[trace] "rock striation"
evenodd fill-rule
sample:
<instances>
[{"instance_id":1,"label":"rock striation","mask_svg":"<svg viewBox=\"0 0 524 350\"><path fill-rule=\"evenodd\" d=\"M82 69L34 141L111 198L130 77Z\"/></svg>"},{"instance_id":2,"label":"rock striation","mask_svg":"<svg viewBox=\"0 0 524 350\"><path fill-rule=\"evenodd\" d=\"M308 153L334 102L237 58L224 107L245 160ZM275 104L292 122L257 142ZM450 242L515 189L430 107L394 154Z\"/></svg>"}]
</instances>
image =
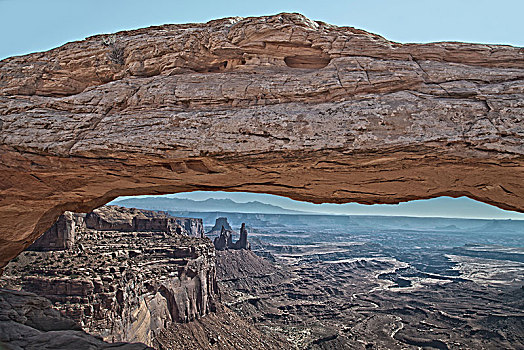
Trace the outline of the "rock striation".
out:
<instances>
[{"instance_id":1,"label":"rock striation","mask_svg":"<svg viewBox=\"0 0 524 350\"><path fill-rule=\"evenodd\" d=\"M522 119L524 112L524 49L510 46L457 43L402 44L350 27L338 27L288 13L254 18L228 18L201 24L166 25L91 37L50 51L5 59L0 65L0 267L31 244L56 221L63 211L88 212L120 195L171 193L199 190L221 190L271 193L305 201L343 203L390 203L441 196L466 196L509 210L524 211L523 189L524 150Z\"/></svg>"},{"instance_id":2,"label":"rock striation","mask_svg":"<svg viewBox=\"0 0 524 350\"><path fill-rule=\"evenodd\" d=\"M129 208L114 206L104 206L94 210L85 216L85 224L87 228L102 231L107 230L111 231L138 232L144 231L151 232L164 232L196 237L204 237L204 233L202 219L194 218L184 218L174 217L164 212L153 211L141 209Z\"/></svg>"},{"instance_id":3,"label":"rock striation","mask_svg":"<svg viewBox=\"0 0 524 350\"><path fill-rule=\"evenodd\" d=\"M78 223L82 223L82 218L71 212L66 212L58 218L57 222L33 243L28 249L37 251L44 250L67 250L72 248L75 242L75 230Z\"/></svg>"},{"instance_id":4,"label":"rock striation","mask_svg":"<svg viewBox=\"0 0 524 350\"><path fill-rule=\"evenodd\" d=\"M152 350L152 348L140 343L131 344L127 343L108 343L97 337L85 333L78 324L62 316L57 310L53 309L51 303L46 299L31 293L0 289L0 346L4 349L25 349L29 350L48 349L66 350L71 349L85 349L100 350L104 349L121 350Z\"/></svg>"},{"instance_id":5,"label":"rock striation","mask_svg":"<svg viewBox=\"0 0 524 350\"><path fill-rule=\"evenodd\" d=\"M239 240L233 243L232 236L235 232L227 229L223 226L221 230L220 235L215 238L213 242L216 250L221 250L232 249L239 250L243 249L250 250L250 245L247 239L247 235L248 235L245 223L242 223L241 227Z\"/></svg>"},{"instance_id":6,"label":"rock striation","mask_svg":"<svg viewBox=\"0 0 524 350\"><path fill-rule=\"evenodd\" d=\"M40 251L53 250L65 250L73 248L75 241L75 234L78 229L85 228L100 231L148 232L160 232L197 237L204 237L202 218L182 218L174 217L166 213L132 208L127 208L115 206L103 206L87 214L83 214L66 212L60 216L56 223L31 245L28 250Z\"/></svg>"},{"instance_id":7,"label":"rock striation","mask_svg":"<svg viewBox=\"0 0 524 350\"><path fill-rule=\"evenodd\" d=\"M105 207L96 211L98 220L91 222L86 218L93 217L91 213L86 215L85 225L76 227L74 244L69 250L36 252L25 252L7 266L0 282L0 286L37 293L49 299L62 314L74 320L87 332L100 336L107 341L141 342L156 347L156 336L172 323L187 323L207 315L215 310L216 294L215 249L208 239L159 230L154 221L149 221L151 230L130 231L127 224L136 222L130 214L137 215L138 211L113 207ZM151 219L157 216L165 223L165 215L140 210L139 212Z\"/></svg>"}]
</instances>

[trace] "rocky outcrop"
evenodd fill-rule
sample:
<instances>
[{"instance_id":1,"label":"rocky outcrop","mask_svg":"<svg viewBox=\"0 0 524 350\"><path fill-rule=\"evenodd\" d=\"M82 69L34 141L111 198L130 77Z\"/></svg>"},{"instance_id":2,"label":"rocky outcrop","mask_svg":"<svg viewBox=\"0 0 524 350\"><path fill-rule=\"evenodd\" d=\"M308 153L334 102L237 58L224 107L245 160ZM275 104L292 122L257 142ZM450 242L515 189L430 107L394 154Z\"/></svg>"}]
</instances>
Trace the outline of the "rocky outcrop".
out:
<instances>
[{"instance_id":1,"label":"rocky outcrop","mask_svg":"<svg viewBox=\"0 0 524 350\"><path fill-rule=\"evenodd\" d=\"M85 223L88 228L101 231L100 230L136 232L163 232L198 237L204 237L203 226L202 219L194 218L184 218L174 217L164 212L152 211L142 209L128 208L116 206L103 206L87 214L85 218Z\"/></svg>"},{"instance_id":2,"label":"rocky outcrop","mask_svg":"<svg viewBox=\"0 0 524 350\"><path fill-rule=\"evenodd\" d=\"M220 235L215 238L213 242L216 250L220 250L233 249L237 250L244 249L250 249L250 245L247 239L247 235L248 235L245 223L242 223L240 232L240 236L239 240L233 243L232 236L236 232L226 229L223 225L221 230Z\"/></svg>"},{"instance_id":3,"label":"rocky outcrop","mask_svg":"<svg viewBox=\"0 0 524 350\"><path fill-rule=\"evenodd\" d=\"M220 217L216 219L215 224L206 234L210 235L215 234L219 234L221 233L223 229L231 231L233 231L232 227L230 225L227 220L227 217Z\"/></svg>"},{"instance_id":4,"label":"rocky outcrop","mask_svg":"<svg viewBox=\"0 0 524 350\"><path fill-rule=\"evenodd\" d=\"M80 326L71 320L62 316L57 310L53 309L51 303L46 299L31 293L10 290L0 289L0 348L5 349L11 349L15 350L24 349L30 350L47 349L67 350L72 349L91 349L140 350L153 349L143 344L108 343L97 337L88 334L81 330Z\"/></svg>"},{"instance_id":5,"label":"rocky outcrop","mask_svg":"<svg viewBox=\"0 0 524 350\"><path fill-rule=\"evenodd\" d=\"M247 239L248 232L247 231L245 223L241 223L240 235L239 239L234 245L234 249L243 249L248 250L250 249L250 245Z\"/></svg>"},{"instance_id":6,"label":"rocky outcrop","mask_svg":"<svg viewBox=\"0 0 524 350\"><path fill-rule=\"evenodd\" d=\"M118 341L141 342L154 347L158 333L173 323L184 323L196 320L214 311L217 290L215 275L215 251L209 239L158 231L156 224L151 231L130 231L124 222L136 222L129 218L130 211L113 208L100 208L102 229L93 229L91 223L78 227L75 233L76 241L71 250L40 252L25 252L7 266L0 282L0 287L19 289L36 293L47 298L66 316L78 322L85 331L102 337L107 341ZM122 230L109 230L107 225L120 226Z\"/></svg>"},{"instance_id":7,"label":"rocky outcrop","mask_svg":"<svg viewBox=\"0 0 524 350\"><path fill-rule=\"evenodd\" d=\"M54 250L64 250L71 249L75 242L75 232L80 228L87 228L99 231L149 232L160 232L197 237L204 237L202 218L182 218L174 217L164 212L153 211L131 208L127 208L115 206L103 206L87 214L83 214L67 212L61 215L51 228L36 240L28 249L37 251Z\"/></svg>"},{"instance_id":8,"label":"rocky outcrop","mask_svg":"<svg viewBox=\"0 0 524 350\"><path fill-rule=\"evenodd\" d=\"M27 250L34 250L38 251L45 250L65 250L70 249L73 247L75 240L75 231L78 219L79 218L75 218L75 214L70 212L66 212L60 216L56 223L33 243Z\"/></svg>"},{"instance_id":9,"label":"rocky outcrop","mask_svg":"<svg viewBox=\"0 0 524 350\"><path fill-rule=\"evenodd\" d=\"M229 248L233 246L232 239L232 235L233 231L231 230L226 230L222 225L222 229L219 236L214 239L213 243L216 250L224 250Z\"/></svg>"},{"instance_id":10,"label":"rocky outcrop","mask_svg":"<svg viewBox=\"0 0 524 350\"><path fill-rule=\"evenodd\" d=\"M99 35L46 52L4 59L0 64L0 267L46 231L64 211L87 212L121 195L169 193L199 190L221 190L271 193L310 202L397 203L403 201L441 196L466 196L509 210L524 211L522 119L524 108L524 49L507 46L455 43L402 44L350 27L338 27L308 19L296 13L254 18L229 18L201 24L167 25L117 33L111 46L108 36Z\"/></svg>"}]
</instances>

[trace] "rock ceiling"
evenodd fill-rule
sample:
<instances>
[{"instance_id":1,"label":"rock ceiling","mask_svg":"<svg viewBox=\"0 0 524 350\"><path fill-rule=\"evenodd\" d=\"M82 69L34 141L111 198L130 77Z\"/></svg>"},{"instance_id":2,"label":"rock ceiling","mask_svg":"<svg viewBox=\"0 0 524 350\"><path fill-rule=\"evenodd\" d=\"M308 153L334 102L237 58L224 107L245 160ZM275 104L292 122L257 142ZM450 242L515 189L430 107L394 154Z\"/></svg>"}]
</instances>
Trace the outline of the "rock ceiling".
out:
<instances>
[{"instance_id":1,"label":"rock ceiling","mask_svg":"<svg viewBox=\"0 0 524 350\"><path fill-rule=\"evenodd\" d=\"M298 14L281 14L269 17L220 19L203 24L166 25L87 38L46 52L5 59L0 64L0 267L22 250L48 228L64 210L88 211L121 195L154 194L198 190L215 190L265 192L313 202L397 203L401 201L442 196L467 196L508 210L524 211L524 147L523 143L524 87L524 49L507 46L456 43L400 44L352 27L338 27L308 19Z\"/></svg>"}]
</instances>

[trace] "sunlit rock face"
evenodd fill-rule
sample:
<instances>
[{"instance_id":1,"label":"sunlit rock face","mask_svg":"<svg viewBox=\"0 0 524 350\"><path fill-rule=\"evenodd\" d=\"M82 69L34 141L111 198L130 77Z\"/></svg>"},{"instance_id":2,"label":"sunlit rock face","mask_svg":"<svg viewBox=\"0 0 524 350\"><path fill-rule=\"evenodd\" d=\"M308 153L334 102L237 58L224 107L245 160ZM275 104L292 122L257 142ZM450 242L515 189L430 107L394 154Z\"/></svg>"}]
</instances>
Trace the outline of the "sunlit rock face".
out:
<instances>
[{"instance_id":1,"label":"sunlit rock face","mask_svg":"<svg viewBox=\"0 0 524 350\"><path fill-rule=\"evenodd\" d=\"M114 206L103 206L87 214L83 214L67 212L61 215L55 223L28 248L28 250L41 251L64 250L72 249L74 246L76 233L85 229L104 231L143 232L164 232L170 234L174 234L204 238L202 219L196 218L182 218L174 217L163 212L159 212Z\"/></svg>"},{"instance_id":2,"label":"sunlit rock face","mask_svg":"<svg viewBox=\"0 0 524 350\"><path fill-rule=\"evenodd\" d=\"M443 195L466 196L510 210L524 211L522 119L524 112L524 49L516 47L457 43L399 44L351 27L338 27L311 20L295 13L263 17L221 19L202 24L167 25L117 33L113 39L99 35L46 52L5 59L0 64L0 267L48 229L64 211L86 212L120 195L169 193L197 190L219 190L265 192L313 202L389 203Z\"/></svg>"},{"instance_id":3,"label":"sunlit rock face","mask_svg":"<svg viewBox=\"0 0 524 350\"><path fill-rule=\"evenodd\" d=\"M127 232L163 232L195 237L204 238L204 232L202 219L196 218L186 218L174 217L164 212L160 212L147 210L114 206L104 206L94 210L86 215L84 220L84 224L87 228L100 231L111 231L113 230Z\"/></svg>"}]
</instances>

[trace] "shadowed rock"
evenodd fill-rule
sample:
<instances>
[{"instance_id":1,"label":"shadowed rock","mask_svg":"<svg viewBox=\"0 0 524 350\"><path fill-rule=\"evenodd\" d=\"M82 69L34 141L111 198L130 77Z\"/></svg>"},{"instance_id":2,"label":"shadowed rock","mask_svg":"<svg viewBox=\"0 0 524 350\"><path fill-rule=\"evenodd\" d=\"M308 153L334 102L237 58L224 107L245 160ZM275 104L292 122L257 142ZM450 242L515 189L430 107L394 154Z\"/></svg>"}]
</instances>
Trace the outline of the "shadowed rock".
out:
<instances>
[{"instance_id":1,"label":"shadowed rock","mask_svg":"<svg viewBox=\"0 0 524 350\"><path fill-rule=\"evenodd\" d=\"M227 220L227 217L220 217L216 219L215 224L207 234L212 234L221 233L223 229L232 231L233 230Z\"/></svg>"},{"instance_id":2,"label":"shadowed rock","mask_svg":"<svg viewBox=\"0 0 524 350\"><path fill-rule=\"evenodd\" d=\"M219 236L214 238L214 243L215 249L220 250L233 249L237 250L244 249L250 249L250 245L247 239L247 234L248 236L247 230L244 223L242 223L240 232L240 236L239 240L233 243L232 238L234 231L226 229L223 225Z\"/></svg>"},{"instance_id":3,"label":"shadowed rock","mask_svg":"<svg viewBox=\"0 0 524 350\"><path fill-rule=\"evenodd\" d=\"M232 230L226 230L223 225L219 236L214 239L214 243L215 249L219 250L223 250L228 249L233 246L232 239Z\"/></svg>"},{"instance_id":4,"label":"shadowed rock","mask_svg":"<svg viewBox=\"0 0 524 350\"><path fill-rule=\"evenodd\" d=\"M56 223L33 243L28 249L29 250L41 251L46 250L65 250L70 249L74 246L75 239L76 219L73 213L70 212L66 212L60 216Z\"/></svg>"},{"instance_id":5,"label":"shadowed rock","mask_svg":"<svg viewBox=\"0 0 524 350\"><path fill-rule=\"evenodd\" d=\"M242 223L240 233L240 237L238 241L234 243L234 249L250 249L250 245L248 241L247 240L247 236L248 234L245 223Z\"/></svg>"},{"instance_id":6,"label":"shadowed rock","mask_svg":"<svg viewBox=\"0 0 524 350\"><path fill-rule=\"evenodd\" d=\"M57 310L53 309L51 303L47 299L25 292L0 289L0 348L17 350L26 349L54 349L58 350L77 349L94 349L140 350L153 349L144 344L112 343L105 342L101 338L90 335L81 330L80 326L74 322L62 316Z\"/></svg>"}]
</instances>

